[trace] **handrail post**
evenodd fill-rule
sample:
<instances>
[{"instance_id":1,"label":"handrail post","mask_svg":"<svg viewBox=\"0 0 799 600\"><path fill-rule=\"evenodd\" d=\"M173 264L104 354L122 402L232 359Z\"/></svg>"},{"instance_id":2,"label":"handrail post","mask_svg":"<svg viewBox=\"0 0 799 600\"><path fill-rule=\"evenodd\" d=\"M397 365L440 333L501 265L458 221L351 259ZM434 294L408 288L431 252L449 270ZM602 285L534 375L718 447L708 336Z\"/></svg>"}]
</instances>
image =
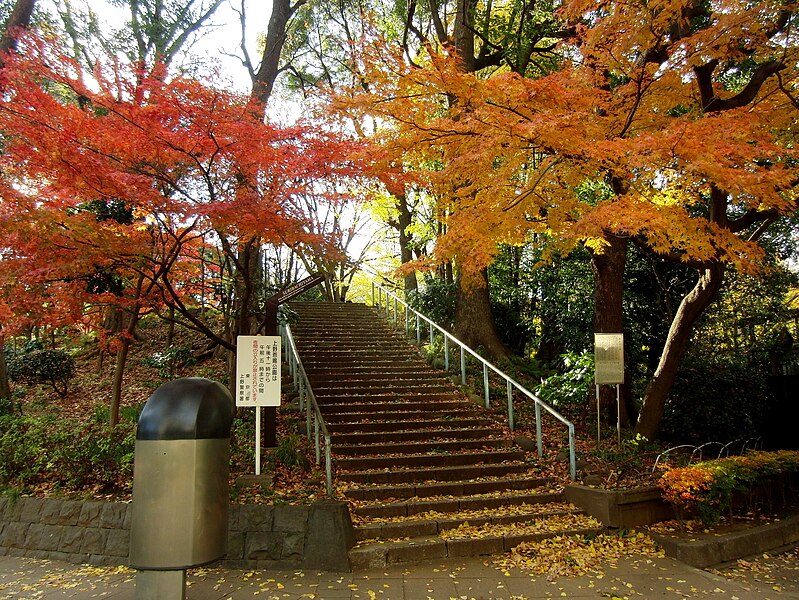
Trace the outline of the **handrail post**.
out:
<instances>
[{"instance_id":1,"label":"handrail post","mask_svg":"<svg viewBox=\"0 0 799 600\"><path fill-rule=\"evenodd\" d=\"M464 346L460 345L460 358L461 380L461 384L465 386L466 384L466 359Z\"/></svg>"},{"instance_id":2,"label":"handrail post","mask_svg":"<svg viewBox=\"0 0 799 600\"><path fill-rule=\"evenodd\" d=\"M535 403L536 437L538 457L543 457L543 438L541 416L541 409L540 404L537 400Z\"/></svg>"},{"instance_id":3,"label":"handrail post","mask_svg":"<svg viewBox=\"0 0 799 600\"><path fill-rule=\"evenodd\" d=\"M394 299L394 304L393 311L394 309L393 315L393 319L394 325L396 328L398 316L398 302L396 296Z\"/></svg>"},{"instance_id":4,"label":"handrail post","mask_svg":"<svg viewBox=\"0 0 799 600\"><path fill-rule=\"evenodd\" d=\"M508 418L509 430L512 431L514 430L514 420L513 397L513 391L511 382L508 378L506 381L507 393L507 404Z\"/></svg>"},{"instance_id":5,"label":"handrail post","mask_svg":"<svg viewBox=\"0 0 799 600\"><path fill-rule=\"evenodd\" d=\"M305 392L305 383L303 378L301 378L299 384L299 410L302 411L304 410Z\"/></svg>"},{"instance_id":6,"label":"handrail post","mask_svg":"<svg viewBox=\"0 0 799 600\"><path fill-rule=\"evenodd\" d=\"M306 403L306 436L308 441L310 441L312 436L311 429L312 429L311 424L312 417L311 414L312 407L311 406L311 402Z\"/></svg>"},{"instance_id":7,"label":"handrail post","mask_svg":"<svg viewBox=\"0 0 799 600\"><path fill-rule=\"evenodd\" d=\"M326 482L327 493L328 497L332 497L333 493L332 467L331 446L330 435L325 435L325 460Z\"/></svg>"},{"instance_id":8,"label":"handrail post","mask_svg":"<svg viewBox=\"0 0 799 600\"><path fill-rule=\"evenodd\" d=\"M375 283L373 282L371 283L372 299L372 306L376 305L375 304Z\"/></svg>"},{"instance_id":9,"label":"handrail post","mask_svg":"<svg viewBox=\"0 0 799 600\"><path fill-rule=\"evenodd\" d=\"M569 450L570 456L569 460L570 464L570 476L572 481L576 481L577 477L576 461L575 440L575 430L574 425L570 423L568 427L569 443Z\"/></svg>"},{"instance_id":10,"label":"handrail post","mask_svg":"<svg viewBox=\"0 0 799 600\"><path fill-rule=\"evenodd\" d=\"M319 420L319 416L315 414L314 425L315 451L316 464L321 466L321 458L320 437L319 435L320 431Z\"/></svg>"},{"instance_id":11,"label":"handrail post","mask_svg":"<svg viewBox=\"0 0 799 600\"><path fill-rule=\"evenodd\" d=\"M409 331L410 323L409 321L410 315L409 311L407 307L405 307L405 333L406 339L409 335Z\"/></svg>"},{"instance_id":12,"label":"handrail post","mask_svg":"<svg viewBox=\"0 0 799 600\"><path fill-rule=\"evenodd\" d=\"M429 326L430 346L432 347L434 343L434 331L432 322L429 322Z\"/></svg>"},{"instance_id":13,"label":"handrail post","mask_svg":"<svg viewBox=\"0 0 799 600\"><path fill-rule=\"evenodd\" d=\"M483 379L484 389L485 407L490 408L489 386L488 369L487 365L484 362L483 367Z\"/></svg>"},{"instance_id":14,"label":"handrail post","mask_svg":"<svg viewBox=\"0 0 799 600\"><path fill-rule=\"evenodd\" d=\"M417 345L421 346L421 337L420 318L418 312L416 315L416 331Z\"/></svg>"},{"instance_id":15,"label":"handrail post","mask_svg":"<svg viewBox=\"0 0 799 600\"><path fill-rule=\"evenodd\" d=\"M444 344L445 366L445 372L449 372L450 365L449 342L449 337L444 333Z\"/></svg>"}]
</instances>

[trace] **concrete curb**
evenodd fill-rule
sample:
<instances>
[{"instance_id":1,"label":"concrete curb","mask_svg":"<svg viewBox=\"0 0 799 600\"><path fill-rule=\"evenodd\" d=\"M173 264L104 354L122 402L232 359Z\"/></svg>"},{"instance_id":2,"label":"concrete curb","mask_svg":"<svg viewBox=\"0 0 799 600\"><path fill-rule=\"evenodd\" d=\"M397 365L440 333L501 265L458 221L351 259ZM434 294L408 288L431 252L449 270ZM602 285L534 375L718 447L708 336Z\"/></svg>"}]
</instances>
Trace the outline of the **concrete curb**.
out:
<instances>
[{"instance_id":1,"label":"concrete curb","mask_svg":"<svg viewBox=\"0 0 799 600\"><path fill-rule=\"evenodd\" d=\"M701 534L688 540L662 534L651 533L652 537L661 545L667 555L689 565L699 568L705 568L793 545L799 544L799 515L792 515L781 520L735 532L728 533L721 535Z\"/></svg>"}]
</instances>

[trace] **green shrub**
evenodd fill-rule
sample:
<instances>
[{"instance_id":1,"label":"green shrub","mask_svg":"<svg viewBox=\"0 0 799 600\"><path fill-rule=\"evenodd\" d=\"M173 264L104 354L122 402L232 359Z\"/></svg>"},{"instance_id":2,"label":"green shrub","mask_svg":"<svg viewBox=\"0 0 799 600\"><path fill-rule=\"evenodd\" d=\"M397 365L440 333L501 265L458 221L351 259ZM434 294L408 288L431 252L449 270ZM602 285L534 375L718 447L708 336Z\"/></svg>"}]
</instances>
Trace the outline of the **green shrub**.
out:
<instances>
[{"instance_id":1,"label":"green shrub","mask_svg":"<svg viewBox=\"0 0 799 600\"><path fill-rule=\"evenodd\" d=\"M197 360L193 357L191 348L187 346L180 346L172 345L161 352L155 352L150 356L143 359L142 363L146 366L156 369L161 377L165 379L173 379L177 371L188 366L193 366Z\"/></svg>"},{"instance_id":2,"label":"green shrub","mask_svg":"<svg viewBox=\"0 0 799 600\"><path fill-rule=\"evenodd\" d=\"M75 362L71 355L62 350L54 349L38 349L16 355L8 364L8 374L12 380L30 384L42 384L51 386L61 398L68 394L68 383L75 373Z\"/></svg>"},{"instance_id":3,"label":"green shrub","mask_svg":"<svg viewBox=\"0 0 799 600\"><path fill-rule=\"evenodd\" d=\"M132 479L133 455L136 434L129 423L110 429L103 424L92 422L84 424L70 420L42 417L7 416L0 418L0 481L4 486L29 487L45 482L54 483L69 491L108 491L128 488Z\"/></svg>"},{"instance_id":4,"label":"green shrub","mask_svg":"<svg viewBox=\"0 0 799 600\"><path fill-rule=\"evenodd\" d=\"M592 353L579 354L570 352L561 356L563 367L562 372L550 376L543 380L541 384L534 387L533 391L538 394L540 398L555 408L572 409L579 409L585 406L594 383L594 357Z\"/></svg>"}]
</instances>

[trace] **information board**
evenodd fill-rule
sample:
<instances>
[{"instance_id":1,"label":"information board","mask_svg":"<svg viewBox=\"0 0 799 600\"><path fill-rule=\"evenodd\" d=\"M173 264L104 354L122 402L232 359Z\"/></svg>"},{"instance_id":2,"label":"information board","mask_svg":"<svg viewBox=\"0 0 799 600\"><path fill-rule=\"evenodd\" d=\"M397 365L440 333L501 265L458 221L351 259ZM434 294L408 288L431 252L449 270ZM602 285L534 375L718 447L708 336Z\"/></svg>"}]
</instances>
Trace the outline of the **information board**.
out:
<instances>
[{"instance_id":1,"label":"information board","mask_svg":"<svg viewBox=\"0 0 799 600\"><path fill-rule=\"evenodd\" d=\"M237 382L236 405L245 407L280 406L281 390L281 336L237 336L237 361L236 378Z\"/></svg>"},{"instance_id":2,"label":"information board","mask_svg":"<svg viewBox=\"0 0 799 600\"><path fill-rule=\"evenodd\" d=\"M623 334L595 333L595 381L596 385L608 384L613 385L624 383L624 367Z\"/></svg>"}]
</instances>

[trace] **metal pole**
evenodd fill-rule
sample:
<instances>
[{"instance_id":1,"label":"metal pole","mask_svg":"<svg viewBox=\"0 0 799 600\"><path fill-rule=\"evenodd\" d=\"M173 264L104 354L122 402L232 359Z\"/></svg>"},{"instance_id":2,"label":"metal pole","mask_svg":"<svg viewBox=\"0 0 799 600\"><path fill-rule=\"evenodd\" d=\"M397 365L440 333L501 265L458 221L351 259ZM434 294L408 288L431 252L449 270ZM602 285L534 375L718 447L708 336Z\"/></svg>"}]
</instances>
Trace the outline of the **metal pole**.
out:
<instances>
[{"instance_id":1,"label":"metal pole","mask_svg":"<svg viewBox=\"0 0 799 600\"><path fill-rule=\"evenodd\" d=\"M396 328L398 316L398 300L395 296L394 301L394 310L393 317L394 325Z\"/></svg>"},{"instance_id":2,"label":"metal pole","mask_svg":"<svg viewBox=\"0 0 799 600\"><path fill-rule=\"evenodd\" d=\"M325 435L325 458L326 480L327 496L332 497L333 495L332 465L331 450L331 440L329 435Z\"/></svg>"},{"instance_id":3,"label":"metal pole","mask_svg":"<svg viewBox=\"0 0 799 600\"><path fill-rule=\"evenodd\" d=\"M310 442L311 438L311 412L312 408L310 398L306 405L306 437Z\"/></svg>"},{"instance_id":4,"label":"metal pole","mask_svg":"<svg viewBox=\"0 0 799 600\"><path fill-rule=\"evenodd\" d=\"M315 447L316 462L317 466L321 464L321 456L320 439L319 432L320 434L319 416L315 414L314 425Z\"/></svg>"},{"instance_id":5,"label":"metal pole","mask_svg":"<svg viewBox=\"0 0 799 600\"><path fill-rule=\"evenodd\" d=\"M418 314L416 314L416 331L417 345L421 345L421 335L420 322L420 318Z\"/></svg>"},{"instance_id":6,"label":"metal pole","mask_svg":"<svg viewBox=\"0 0 799 600\"><path fill-rule=\"evenodd\" d=\"M371 283L372 301L372 306L376 305L375 304L375 283L373 282Z\"/></svg>"},{"instance_id":7,"label":"metal pole","mask_svg":"<svg viewBox=\"0 0 799 600\"><path fill-rule=\"evenodd\" d=\"M617 443L621 445L621 425L620 402L620 386L618 383L616 386L617 419Z\"/></svg>"},{"instance_id":8,"label":"metal pole","mask_svg":"<svg viewBox=\"0 0 799 600\"><path fill-rule=\"evenodd\" d=\"M434 330L432 322L429 322L429 328L430 346L433 346L434 340Z\"/></svg>"},{"instance_id":9,"label":"metal pole","mask_svg":"<svg viewBox=\"0 0 799 600\"><path fill-rule=\"evenodd\" d=\"M256 413L255 434L255 475L261 475L261 407L256 405L255 409Z\"/></svg>"},{"instance_id":10,"label":"metal pole","mask_svg":"<svg viewBox=\"0 0 799 600\"><path fill-rule=\"evenodd\" d=\"M570 474L572 481L576 481L577 477L576 461L575 440L575 434L574 425L570 423L568 426L569 440L570 462Z\"/></svg>"},{"instance_id":11,"label":"metal pole","mask_svg":"<svg viewBox=\"0 0 799 600\"><path fill-rule=\"evenodd\" d=\"M484 388L485 408L490 408L489 388L488 373L488 369L487 365L483 362L483 378Z\"/></svg>"},{"instance_id":12,"label":"metal pole","mask_svg":"<svg viewBox=\"0 0 799 600\"><path fill-rule=\"evenodd\" d=\"M462 385L466 386L466 360L465 351L463 347L464 346L460 346L460 359L461 377L461 381Z\"/></svg>"},{"instance_id":13,"label":"metal pole","mask_svg":"<svg viewBox=\"0 0 799 600\"><path fill-rule=\"evenodd\" d=\"M600 430L601 426L600 419L600 387L597 383L596 388L596 395L597 417L597 448L599 448L600 444L601 431Z\"/></svg>"},{"instance_id":14,"label":"metal pole","mask_svg":"<svg viewBox=\"0 0 799 600\"><path fill-rule=\"evenodd\" d=\"M444 333L444 342L445 364L445 371L449 372L450 364L449 341L448 336Z\"/></svg>"},{"instance_id":15,"label":"metal pole","mask_svg":"<svg viewBox=\"0 0 799 600\"><path fill-rule=\"evenodd\" d=\"M535 404L536 433L537 443L537 449L539 457L543 456L543 438L541 416L541 412L540 403L536 401Z\"/></svg>"},{"instance_id":16,"label":"metal pole","mask_svg":"<svg viewBox=\"0 0 799 600\"><path fill-rule=\"evenodd\" d=\"M406 306L404 310L405 314L405 333L406 339L409 335L409 329L410 325L409 320L409 312L407 307Z\"/></svg>"},{"instance_id":17,"label":"metal pole","mask_svg":"<svg viewBox=\"0 0 799 600\"><path fill-rule=\"evenodd\" d=\"M510 379L506 380L507 392L507 398L508 420L510 432L514 430L514 421L513 404L512 385Z\"/></svg>"}]
</instances>

